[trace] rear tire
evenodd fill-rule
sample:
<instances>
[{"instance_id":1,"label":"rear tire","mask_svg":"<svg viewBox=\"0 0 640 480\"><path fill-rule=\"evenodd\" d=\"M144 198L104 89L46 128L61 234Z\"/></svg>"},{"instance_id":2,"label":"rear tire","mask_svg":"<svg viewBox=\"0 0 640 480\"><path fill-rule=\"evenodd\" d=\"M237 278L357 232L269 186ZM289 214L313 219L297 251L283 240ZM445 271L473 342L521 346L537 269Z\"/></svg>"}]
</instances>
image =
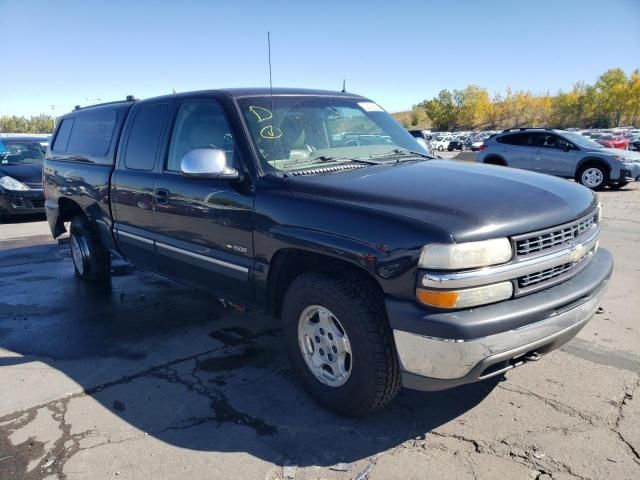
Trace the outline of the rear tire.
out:
<instances>
[{"instance_id":1,"label":"rear tire","mask_svg":"<svg viewBox=\"0 0 640 480\"><path fill-rule=\"evenodd\" d=\"M293 368L305 389L318 403L338 413L349 416L363 416L382 408L392 400L401 388L400 371L392 331L387 321L383 297L371 287L364 278L354 275L323 273L305 273L296 278L289 287L284 297L282 313L284 339L289 358ZM329 359L328 352L336 353L340 356ZM336 366L338 358L346 360Z\"/></svg>"},{"instance_id":2,"label":"rear tire","mask_svg":"<svg viewBox=\"0 0 640 480\"><path fill-rule=\"evenodd\" d=\"M589 163L581 168L577 176L576 180L587 188L594 190L600 190L609 183L609 173L607 168L600 163Z\"/></svg>"},{"instance_id":3,"label":"rear tire","mask_svg":"<svg viewBox=\"0 0 640 480\"><path fill-rule=\"evenodd\" d=\"M491 157L489 158L484 160L484 163L487 164L499 166L507 166L505 161L499 158L495 157Z\"/></svg>"},{"instance_id":4,"label":"rear tire","mask_svg":"<svg viewBox=\"0 0 640 480\"><path fill-rule=\"evenodd\" d=\"M103 245L86 217L82 215L73 218L70 229L70 236L71 254L76 276L84 280L96 281L100 281L109 277L111 268L111 257L109 252Z\"/></svg>"}]
</instances>

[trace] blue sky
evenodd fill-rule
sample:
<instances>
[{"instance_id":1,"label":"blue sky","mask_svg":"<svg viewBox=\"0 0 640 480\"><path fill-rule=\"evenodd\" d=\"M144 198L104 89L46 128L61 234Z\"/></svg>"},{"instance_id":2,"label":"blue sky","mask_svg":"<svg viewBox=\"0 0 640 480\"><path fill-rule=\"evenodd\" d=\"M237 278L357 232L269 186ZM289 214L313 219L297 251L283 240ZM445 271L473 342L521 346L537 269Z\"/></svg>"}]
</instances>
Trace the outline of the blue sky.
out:
<instances>
[{"instance_id":1,"label":"blue sky","mask_svg":"<svg viewBox=\"0 0 640 480\"><path fill-rule=\"evenodd\" d=\"M348 90L371 97L390 111L403 110L445 88L454 89L473 83L487 88L492 93L508 87L542 92L569 89L576 80L594 82L598 75L611 67L621 67L628 73L640 66L640 0L620 0L456 1L314 1L246 0L220 1L70 1L0 0L0 59L0 114L64 113L76 105L124 98L129 93L141 98L178 91L237 86L268 86L266 32L271 30L274 86L340 89L344 77Z\"/></svg>"}]
</instances>

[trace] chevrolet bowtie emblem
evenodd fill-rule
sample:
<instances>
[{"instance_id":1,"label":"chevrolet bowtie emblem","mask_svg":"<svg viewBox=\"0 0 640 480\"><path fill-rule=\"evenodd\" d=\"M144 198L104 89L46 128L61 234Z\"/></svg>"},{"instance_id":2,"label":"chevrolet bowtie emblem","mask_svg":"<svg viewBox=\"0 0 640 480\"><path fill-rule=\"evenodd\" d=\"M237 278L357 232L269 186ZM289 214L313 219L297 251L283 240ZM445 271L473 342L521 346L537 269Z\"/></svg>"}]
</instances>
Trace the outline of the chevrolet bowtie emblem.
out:
<instances>
[{"instance_id":1,"label":"chevrolet bowtie emblem","mask_svg":"<svg viewBox=\"0 0 640 480\"><path fill-rule=\"evenodd\" d=\"M576 262L582 258L586 252L585 251L585 247L581 244L577 244L572 247L569 253L569 261L572 262Z\"/></svg>"}]
</instances>

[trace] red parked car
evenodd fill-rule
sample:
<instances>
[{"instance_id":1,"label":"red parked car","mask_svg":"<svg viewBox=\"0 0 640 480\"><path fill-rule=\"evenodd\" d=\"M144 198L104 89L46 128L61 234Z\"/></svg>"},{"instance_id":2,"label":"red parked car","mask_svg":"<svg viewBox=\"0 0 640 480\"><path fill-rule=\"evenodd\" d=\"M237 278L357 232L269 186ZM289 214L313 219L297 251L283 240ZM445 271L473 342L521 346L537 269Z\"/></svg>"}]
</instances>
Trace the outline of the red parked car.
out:
<instances>
[{"instance_id":1,"label":"red parked car","mask_svg":"<svg viewBox=\"0 0 640 480\"><path fill-rule=\"evenodd\" d=\"M618 136L610 134L605 135L601 136L595 140L602 145L608 148L628 149L629 140L622 136Z\"/></svg>"}]
</instances>

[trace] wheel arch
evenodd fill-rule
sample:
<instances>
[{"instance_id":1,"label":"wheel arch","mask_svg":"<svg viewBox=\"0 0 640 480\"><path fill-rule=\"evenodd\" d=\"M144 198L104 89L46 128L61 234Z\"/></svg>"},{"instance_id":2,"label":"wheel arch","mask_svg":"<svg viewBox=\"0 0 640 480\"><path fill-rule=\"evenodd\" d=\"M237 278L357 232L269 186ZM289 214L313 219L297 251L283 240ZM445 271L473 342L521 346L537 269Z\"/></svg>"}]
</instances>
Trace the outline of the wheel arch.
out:
<instances>
[{"instance_id":1,"label":"wheel arch","mask_svg":"<svg viewBox=\"0 0 640 480\"><path fill-rule=\"evenodd\" d=\"M611 174L611 167L608 162L598 157L591 156L587 156L579 161L576 168L575 173L576 178L583 168L588 165L597 164L604 166L609 174Z\"/></svg>"},{"instance_id":2,"label":"wheel arch","mask_svg":"<svg viewBox=\"0 0 640 480\"><path fill-rule=\"evenodd\" d=\"M57 208L55 213L52 217L50 212L48 212L49 221L53 236L56 238L67 231L65 224L66 222L70 222L73 218L79 215L84 215L84 211L78 203L71 199L64 197L60 197L57 202Z\"/></svg>"},{"instance_id":3,"label":"wheel arch","mask_svg":"<svg viewBox=\"0 0 640 480\"><path fill-rule=\"evenodd\" d=\"M314 272L321 272L333 276L342 274L360 279L381 295L384 295L384 291L372 272L363 266L349 260L324 253L293 247L285 247L275 252L271 262L267 279L267 311L278 318L281 312L283 298L288 288L297 277L305 273Z\"/></svg>"},{"instance_id":4,"label":"wheel arch","mask_svg":"<svg viewBox=\"0 0 640 480\"><path fill-rule=\"evenodd\" d=\"M489 154L483 159L483 163L488 164L505 166L509 166L505 158L498 154Z\"/></svg>"}]
</instances>

